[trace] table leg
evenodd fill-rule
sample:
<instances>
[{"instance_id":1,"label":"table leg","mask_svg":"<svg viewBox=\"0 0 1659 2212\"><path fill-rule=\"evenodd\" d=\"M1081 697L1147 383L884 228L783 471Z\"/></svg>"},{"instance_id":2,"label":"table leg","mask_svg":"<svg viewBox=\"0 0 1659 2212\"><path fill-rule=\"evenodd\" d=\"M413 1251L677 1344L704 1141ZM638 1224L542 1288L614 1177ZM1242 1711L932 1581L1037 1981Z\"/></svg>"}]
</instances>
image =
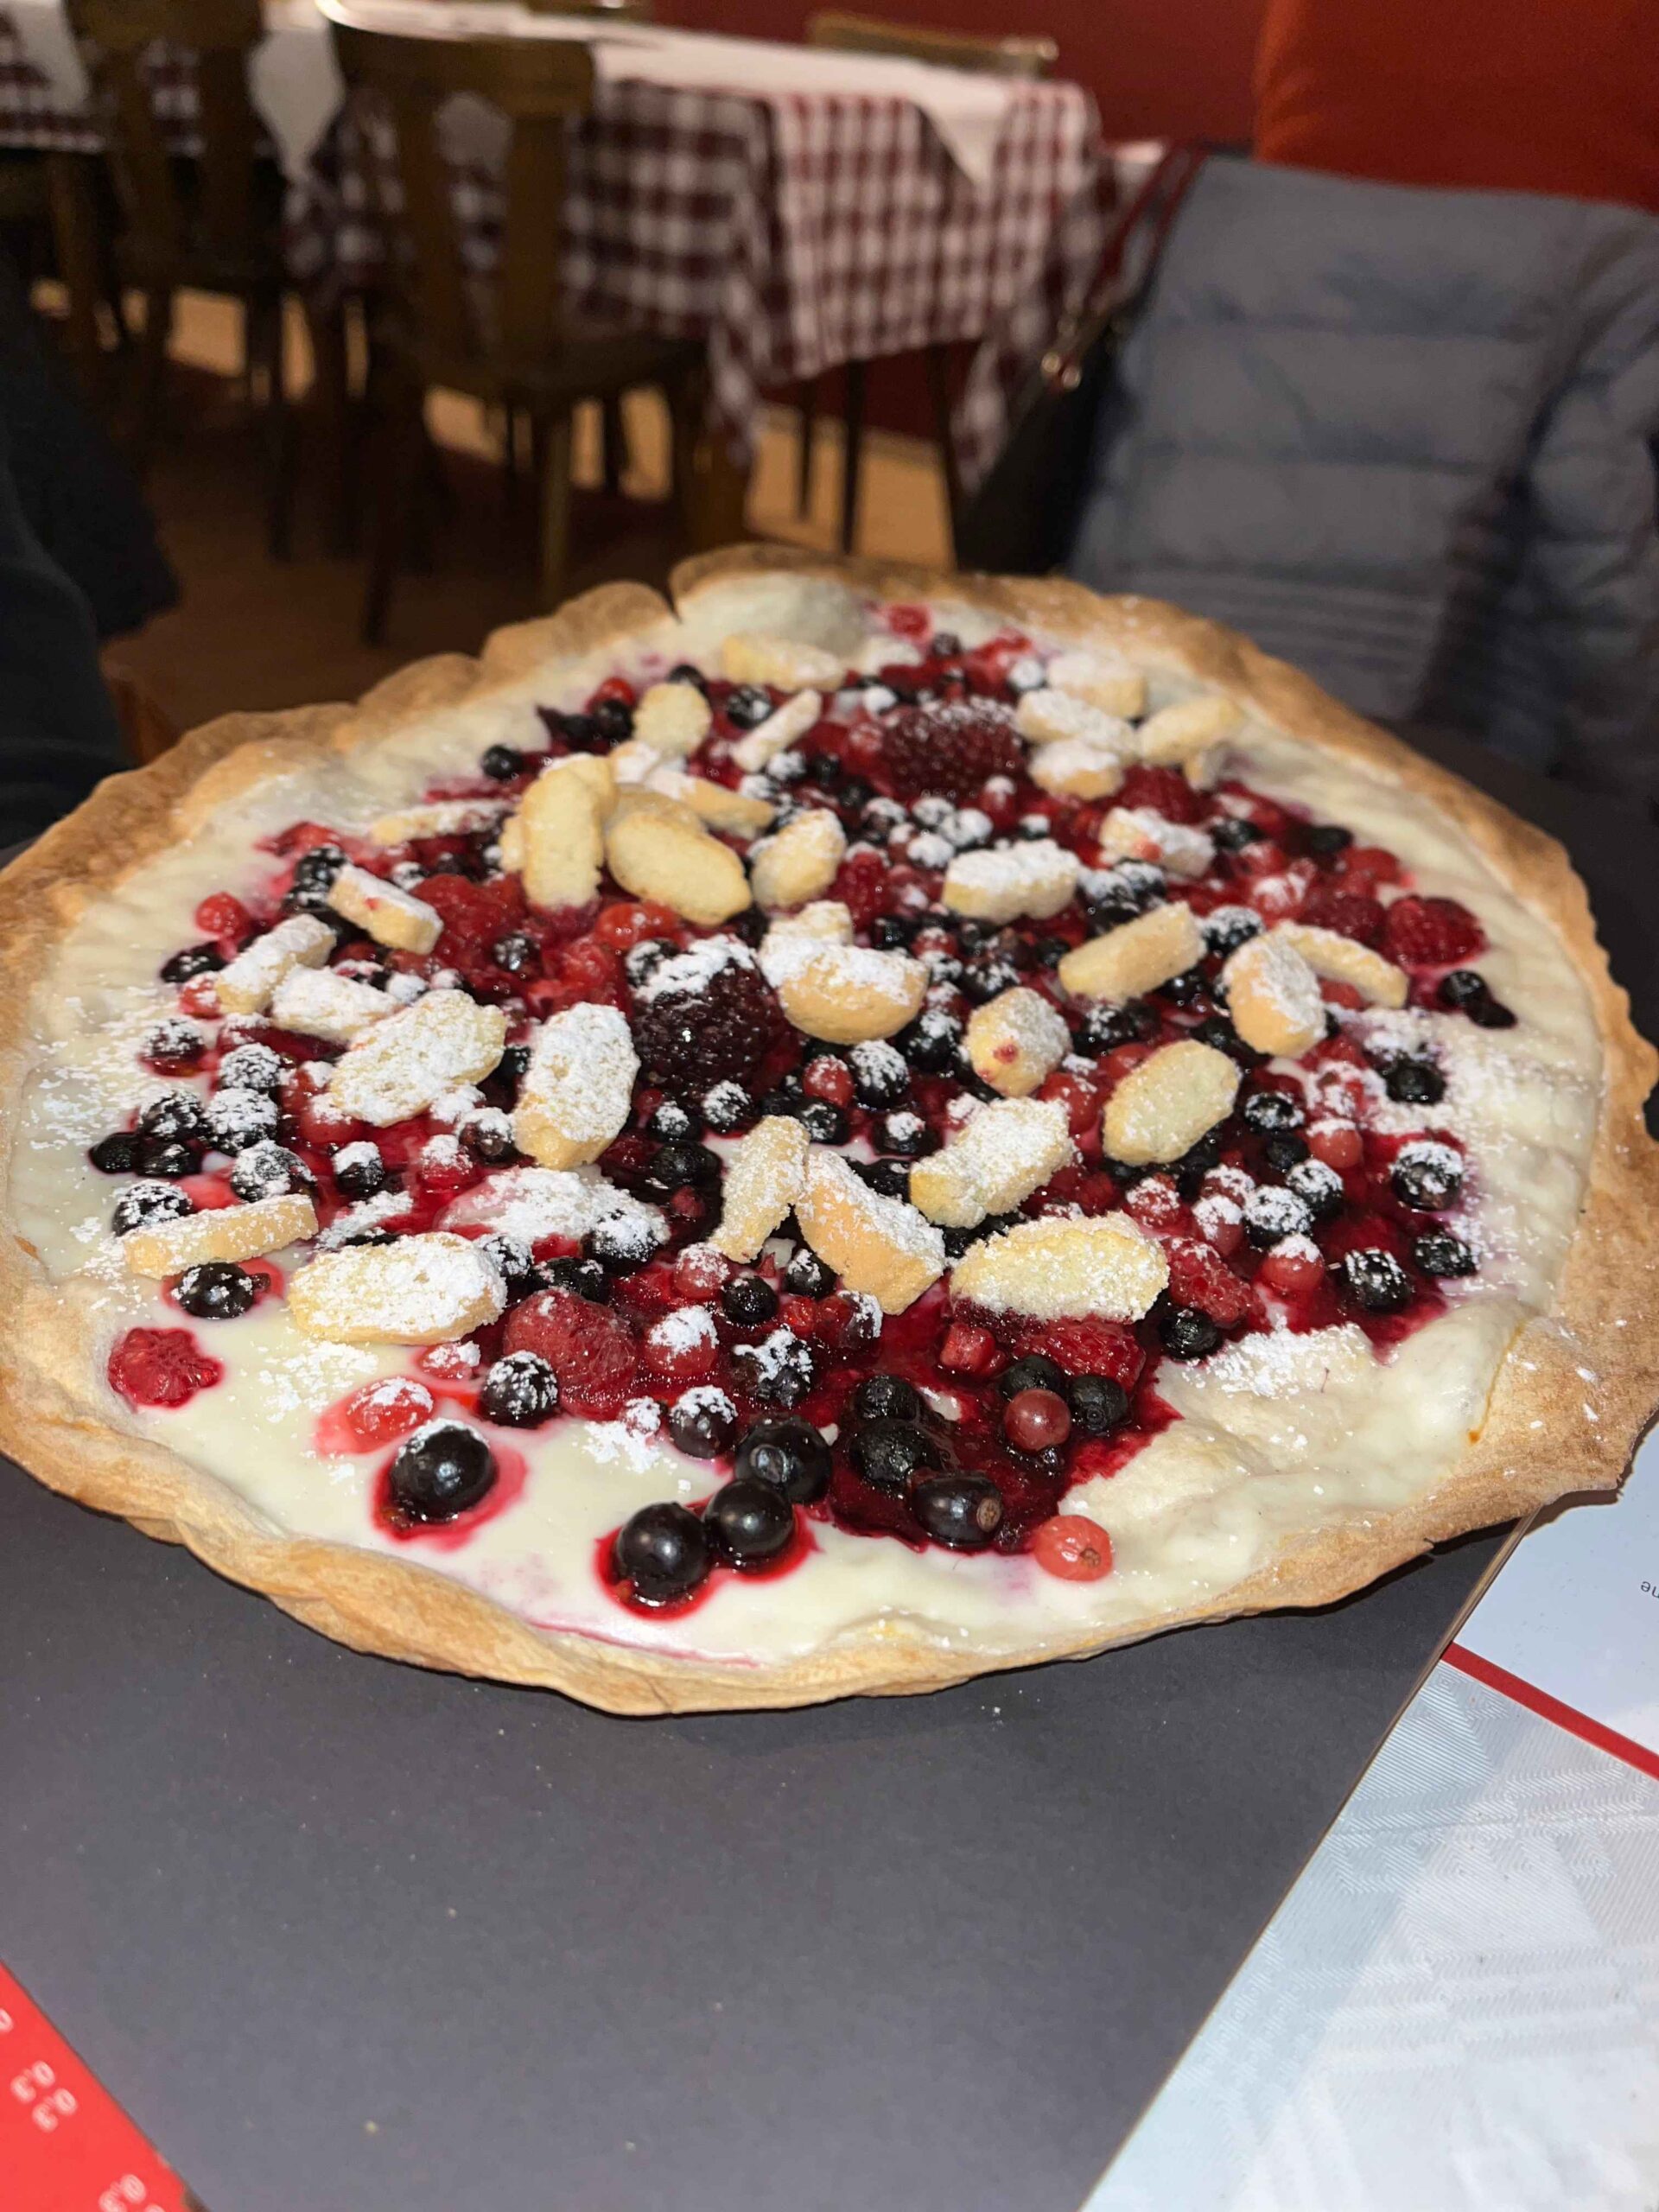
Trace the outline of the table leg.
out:
<instances>
[{"instance_id":1,"label":"table leg","mask_svg":"<svg viewBox=\"0 0 1659 2212\"><path fill-rule=\"evenodd\" d=\"M69 350L89 398L101 409L105 397L105 367L97 308L102 289L94 156L54 152L46 156L47 180L54 238L60 274L68 296L67 336Z\"/></svg>"},{"instance_id":2,"label":"table leg","mask_svg":"<svg viewBox=\"0 0 1659 2212\"><path fill-rule=\"evenodd\" d=\"M719 437L705 432L699 440L686 503L689 533L693 551L706 551L743 541L750 535L745 518L753 467L733 457Z\"/></svg>"},{"instance_id":3,"label":"table leg","mask_svg":"<svg viewBox=\"0 0 1659 2212\"><path fill-rule=\"evenodd\" d=\"M839 547L845 556L855 552L856 544L866 391L866 364L852 359L845 365L844 435Z\"/></svg>"}]
</instances>

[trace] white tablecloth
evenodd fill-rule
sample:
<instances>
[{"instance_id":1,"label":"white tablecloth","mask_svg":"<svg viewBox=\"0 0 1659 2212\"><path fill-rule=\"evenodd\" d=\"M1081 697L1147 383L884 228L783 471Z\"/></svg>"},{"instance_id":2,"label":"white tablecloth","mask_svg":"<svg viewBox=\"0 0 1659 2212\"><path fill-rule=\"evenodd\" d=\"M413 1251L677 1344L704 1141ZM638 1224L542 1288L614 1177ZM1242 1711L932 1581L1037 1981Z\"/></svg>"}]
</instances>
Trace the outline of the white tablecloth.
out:
<instances>
[{"instance_id":1,"label":"white tablecloth","mask_svg":"<svg viewBox=\"0 0 1659 2212\"><path fill-rule=\"evenodd\" d=\"M1437 1669L1135 2134L1090 2199L1086 2212L1653 2212L1659 2201L1659 1783L1444 1664Z\"/></svg>"}]
</instances>

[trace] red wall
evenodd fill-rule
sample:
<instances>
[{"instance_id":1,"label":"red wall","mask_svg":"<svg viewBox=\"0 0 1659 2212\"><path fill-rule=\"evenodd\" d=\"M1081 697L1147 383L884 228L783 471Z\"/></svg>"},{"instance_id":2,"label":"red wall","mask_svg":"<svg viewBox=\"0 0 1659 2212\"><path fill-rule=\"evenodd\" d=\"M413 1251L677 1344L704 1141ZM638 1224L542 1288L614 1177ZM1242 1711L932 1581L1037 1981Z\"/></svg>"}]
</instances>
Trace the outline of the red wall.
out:
<instances>
[{"instance_id":1,"label":"red wall","mask_svg":"<svg viewBox=\"0 0 1659 2212\"><path fill-rule=\"evenodd\" d=\"M1097 98L1107 134L1119 137L1194 136L1238 141L1249 137L1250 61L1265 0L1041 0L1027 11L1011 0L844 0L854 10L928 25L994 34L1019 31L1051 34L1059 41L1061 73L1089 86ZM791 40L799 38L816 0L662 0L662 17L692 28Z\"/></svg>"}]
</instances>

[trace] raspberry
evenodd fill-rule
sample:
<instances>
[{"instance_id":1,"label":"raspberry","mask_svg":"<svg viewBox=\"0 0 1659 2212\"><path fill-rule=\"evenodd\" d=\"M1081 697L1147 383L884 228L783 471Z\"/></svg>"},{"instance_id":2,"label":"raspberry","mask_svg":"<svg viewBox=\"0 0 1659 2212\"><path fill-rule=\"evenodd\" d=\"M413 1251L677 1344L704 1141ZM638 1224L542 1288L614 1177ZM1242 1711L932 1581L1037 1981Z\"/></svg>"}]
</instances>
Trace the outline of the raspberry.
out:
<instances>
[{"instance_id":1,"label":"raspberry","mask_svg":"<svg viewBox=\"0 0 1659 2212\"><path fill-rule=\"evenodd\" d=\"M1132 1390L1144 1365L1144 1353L1131 1330L1121 1323L1094 1316L1074 1319L1059 1319L1027 1325L1020 1332L1017 1348L1020 1354L1041 1354L1053 1360L1069 1374L1099 1374L1120 1383L1127 1390Z\"/></svg>"},{"instance_id":2,"label":"raspberry","mask_svg":"<svg viewBox=\"0 0 1659 2212\"><path fill-rule=\"evenodd\" d=\"M829 896L847 906L855 928L864 931L887 906L890 893L889 870L880 855L871 849L855 850L841 866Z\"/></svg>"},{"instance_id":3,"label":"raspberry","mask_svg":"<svg viewBox=\"0 0 1659 2212\"><path fill-rule=\"evenodd\" d=\"M1170 822L1190 825L1198 823L1205 815L1206 801L1178 771L1167 767L1137 764L1128 767L1114 804L1127 808L1147 807Z\"/></svg>"},{"instance_id":4,"label":"raspberry","mask_svg":"<svg viewBox=\"0 0 1659 2212\"><path fill-rule=\"evenodd\" d=\"M785 1024L773 993L747 952L677 988L657 970L646 987L652 994L636 1005L632 1026L636 1047L645 1067L672 1080L677 1095L699 1096L719 1082L748 1077L779 1040Z\"/></svg>"},{"instance_id":5,"label":"raspberry","mask_svg":"<svg viewBox=\"0 0 1659 2212\"><path fill-rule=\"evenodd\" d=\"M505 1351L536 1351L551 1365L559 1383L562 1405L569 1411L593 1419L616 1419L634 1392L638 1373L635 1343L625 1320L612 1310L589 1303L572 1291L555 1289L537 1294L512 1311L504 1332Z\"/></svg>"},{"instance_id":6,"label":"raspberry","mask_svg":"<svg viewBox=\"0 0 1659 2212\"><path fill-rule=\"evenodd\" d=\"M1386 912L1379 902L1367 895L1323 885L1313 891L1303 905L1300 918L1306 925L1333 930L1373 949L1382 941Z\"/></svg>"},{"instance_id":7,"label":"raspberry","mask_svg":"<svg viewBox=\"0 0 1659 2212\"><path fill-rule=\"evenodd\" d=\"M202 1351L188 1330L132 1328L121 1336L110 1354L106 1372L111 1386L132 1407L175 1408L183 1405L200 1390L219 1382L225 1371L221 1363Z\"/></svg>"},{"instance_id":8,"label":"raspberry","mask_svg":"<svg viewBox=\"0 0 1659 2212\"><path fill-rule=\"evenodd\" d=\"M435 1401L423 1384L410 1377L395 1375L373 1380L350 1395L336 1410L350 1449L367 1451L410 1433L436 1412Z\"/></svg>"},{"instance_id":9,"label":"raspberry","mask_svg":"<svg viewBox=\"0 0 1659 2212\"><path fill-rule=\"evenodd\" d=\"M936 1356L939 1367L947 1372L975 1376L988 1372L996 1357L997 1349L995 1337L990 1331L973 1324L957 1321L950 1324L942 1339Z\"/></svg>"},{"instance_id":10,"label":"raspberry","mask_svg":"<svg viewBox=\"0 0 1659 2212\"><path fill-rule=\"evenodd\" d=\"M659 1318L645 1331L641 1347L644 1361L654 1374L677 1382L689 1382L709 1375L716 1364L720 1346L712 1318L706 1307L694 1305L680 1308Z\"/></svg>"},{"instance_id":11,"label":"raspberry","mask_svg":"<svg viewBox=\"0 0 1659 2212\"><path fill-rule=\"evenodd\" d=\"M1229 1327L1243 1319L1250 1305L1249 1287L1230 1269L1215 1252L1201 1243L1177 1240L1166 1247L1170 1268L1169 1296L1177 1306L1199 1308L1221 1327Z\"/></svg>"},{"instance_id":12,"label":"raspberry","mask_svg":"<svg viewBox=\"0 0 1659 2212\"><path fill-rule=\"evenodd\" d=\"M1008 709L993 702L974 701L928 709L912 708L896 714L884 733L883 761L895 795L906 800L937 792L963 803L975 797L986 779L995 774L1017 776L1021 766L1021 750Z\"/></svg>"},{"instance_id":13,"label":"raspberry","mask_svg":"<svg viewBox=\"0 0 1659 2212\"><path fill-rule=\"evenodd\" d=\"M1459 902L1446 898L1408 896L1396 900L1385 912L1382 950L1399 964L1409 966L1448 966L1482 952L1487 943L1479 922Z\"/></svg>"},{"instance_id":14,"label":"raspberry","mask_svg":"<svg viewBox=\"0 0 1659 2212\"><path fill-rule=\"evenodd\" d=\"M439 874L422 880L418 895L440 914L445 927L433 954L439 963L469 972L489 963L489 947L513 932L525 913L521 882L516 875L506 875L485 884L461 875Z\"/></svg>"},{"instance_id":15,"label":"raspberry","mask_svg":"<svg viewBox=\"0 0 1659 2212\"><path fill-rule=\"evenodd\" d=\"M240 900L228 893L217 893L203 899L195 910L194 917L195 926L207 935L216 938L227 938L242 942L253 933L255 926L251 917Z\"/></svg>"}]
</instances>

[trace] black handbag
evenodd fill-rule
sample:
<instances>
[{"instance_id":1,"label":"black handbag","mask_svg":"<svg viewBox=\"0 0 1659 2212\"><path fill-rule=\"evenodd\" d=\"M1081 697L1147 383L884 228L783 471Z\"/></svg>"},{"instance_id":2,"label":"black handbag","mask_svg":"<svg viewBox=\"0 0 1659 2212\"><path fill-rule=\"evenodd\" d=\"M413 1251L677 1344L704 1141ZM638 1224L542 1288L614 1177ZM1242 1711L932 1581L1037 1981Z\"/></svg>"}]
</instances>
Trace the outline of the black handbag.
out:
<instances>
[{"instance_id":1,"label":"black handbag","mask_svg":"<svg viewBox=\"0 0 1659 2212\"><path fill-rule=\"evenodd\" d=\"M1117 355L1150 289L1164 240L1205 157L1205 148L1185 143L1166 151L1115 225L1090 289L1066 319L1011 407L1008 435L993 466L956 519L956 553L958 567L1004 574L1041 575L1058 567L1070 551L1085 492L1098 419L1112 384Z\"/></svg>"}]
</instances>

